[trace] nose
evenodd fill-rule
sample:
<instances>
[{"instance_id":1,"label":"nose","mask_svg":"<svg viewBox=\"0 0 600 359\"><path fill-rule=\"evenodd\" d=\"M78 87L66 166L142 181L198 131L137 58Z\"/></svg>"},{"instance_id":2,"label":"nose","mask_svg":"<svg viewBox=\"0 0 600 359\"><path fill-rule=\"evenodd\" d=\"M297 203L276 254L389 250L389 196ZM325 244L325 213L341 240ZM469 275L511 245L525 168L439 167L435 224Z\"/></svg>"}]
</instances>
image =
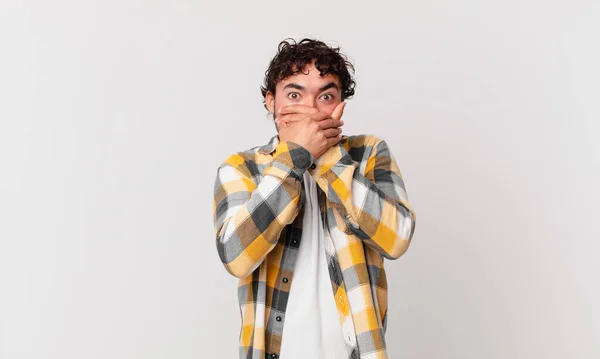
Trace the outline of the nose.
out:
<instances>
[{"instance_id":1,"label":"nose","mask_svg":"<svg viewBox=\"0 0 600 359\"><path fill-rule=\"evenodd\" d=\"M311 97L307 97L304 102L305 102L304 104L311 107L316 108L317 108L317 104L316 99L315 99Z\"/></svg>"}]
</instances>

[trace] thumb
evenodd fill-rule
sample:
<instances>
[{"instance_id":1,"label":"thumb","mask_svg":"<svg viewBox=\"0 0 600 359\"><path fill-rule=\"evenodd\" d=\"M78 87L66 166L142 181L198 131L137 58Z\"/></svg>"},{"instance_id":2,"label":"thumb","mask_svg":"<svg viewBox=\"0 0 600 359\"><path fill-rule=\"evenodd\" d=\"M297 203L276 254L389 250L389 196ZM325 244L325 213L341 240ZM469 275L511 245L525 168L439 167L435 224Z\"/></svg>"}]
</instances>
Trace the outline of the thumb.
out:
<instances>
[{"instance_id":1,"label":"thumb","mask_svg":"<svg viewBox=\"0 0 600 359\"><path fill-rule=\"evenodd\" d=\"M346 103L347 102L340 102L342 103L338 104L331 115L331 117L337 120L341 120L341 118L343 114Z\"/></svg>"}]
</instances>

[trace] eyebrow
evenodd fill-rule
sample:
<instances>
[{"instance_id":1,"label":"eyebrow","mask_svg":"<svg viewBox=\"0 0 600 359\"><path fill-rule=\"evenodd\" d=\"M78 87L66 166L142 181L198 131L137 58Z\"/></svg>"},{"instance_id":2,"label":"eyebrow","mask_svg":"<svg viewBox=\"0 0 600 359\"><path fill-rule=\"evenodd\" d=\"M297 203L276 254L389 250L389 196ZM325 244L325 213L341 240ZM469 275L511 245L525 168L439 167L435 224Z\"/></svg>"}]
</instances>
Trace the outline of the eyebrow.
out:
<instances>
[{"instance_id":1,"label":"eyebrow","mask_svg":"<svg viewBox=\"0 0 600 359\"><path fill-rule=\"evenodd\" d=\"M335 83L333 82L329 82L329 83L323 86L319 89L319 92L322 92L327 90L331 88L333 88L337 90L339 90L339 86Z\"/></svg>"},{"instance_id":2,"label":"eyebrow","mask_svg":"<svg viewBox=\"0 0 600 359\"><path fill-rule=\"evenodd\" d=\"M286 85L285 85L283 89L291 88L303 91L305 90L305 87L302 86L298 84L294 83L290 83Z\"/></svg>"},{"instance_id":3,"label":"eyebrow","mask_svg":"<svg viewBox=\"0 0 600 359\"><path fill-rule=\"evenodd\" d=\"M339 90L339 86L334 82L330 82L320 88L319 87L319 92L322 92L327 90L331 88L335 88L335 89ZM293 88L302 91L306 90L305 89L305 87L300 85L296 83L290 83L286 85L285 85L283 89Z\"/></svg>"}]
</instances>

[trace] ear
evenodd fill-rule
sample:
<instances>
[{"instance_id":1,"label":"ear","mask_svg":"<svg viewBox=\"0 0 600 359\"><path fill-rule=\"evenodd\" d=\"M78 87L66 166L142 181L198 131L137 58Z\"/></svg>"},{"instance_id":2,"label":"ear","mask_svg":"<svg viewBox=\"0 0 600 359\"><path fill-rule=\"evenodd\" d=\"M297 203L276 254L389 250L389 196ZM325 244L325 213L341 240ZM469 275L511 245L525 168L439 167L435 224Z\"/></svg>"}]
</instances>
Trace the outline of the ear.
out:
<instances>
[{"instance_id":1,"label":"ear","mask_svg":"<svg viewBox=\"0 0 600 359\"><path fill-rule=\"evenodd\" d=\"M265 98L265 104L267 109L270 113L274 114L274 102L275 98L273 94L270 91L266 93Z\"/></svg>"}]
</instances>

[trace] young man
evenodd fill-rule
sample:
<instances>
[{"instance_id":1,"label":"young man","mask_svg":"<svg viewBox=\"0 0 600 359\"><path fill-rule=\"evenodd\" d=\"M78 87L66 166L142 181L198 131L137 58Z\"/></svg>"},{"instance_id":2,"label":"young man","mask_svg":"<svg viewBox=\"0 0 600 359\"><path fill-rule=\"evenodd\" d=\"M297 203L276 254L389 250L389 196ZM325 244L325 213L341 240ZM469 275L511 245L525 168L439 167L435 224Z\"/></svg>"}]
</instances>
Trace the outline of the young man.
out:
<instances>
[{"instance_id":1,"label":"young man","mask_svg":"<svg viewBox=\"0 0 600 359\"><path fill-rule=\"evenodd\" d=\"M344 100L354 95L353 67L339 51L319 41L306 39L298 42L282 41L266 73L264 85L261 89L267 110L273 115L278 133L267 144L231 155L218 169L214 191L215 230L218 253L227 271L239 279L238 295L242 321L240 336L240 358L259 358L308 359L387 358L384 336L387 316L387 282L382 260L398 258L407 250L415 229L415 214L408 202L402 176L385 141L369 135L341 136Z\"/></svg>"}]
</instances>

